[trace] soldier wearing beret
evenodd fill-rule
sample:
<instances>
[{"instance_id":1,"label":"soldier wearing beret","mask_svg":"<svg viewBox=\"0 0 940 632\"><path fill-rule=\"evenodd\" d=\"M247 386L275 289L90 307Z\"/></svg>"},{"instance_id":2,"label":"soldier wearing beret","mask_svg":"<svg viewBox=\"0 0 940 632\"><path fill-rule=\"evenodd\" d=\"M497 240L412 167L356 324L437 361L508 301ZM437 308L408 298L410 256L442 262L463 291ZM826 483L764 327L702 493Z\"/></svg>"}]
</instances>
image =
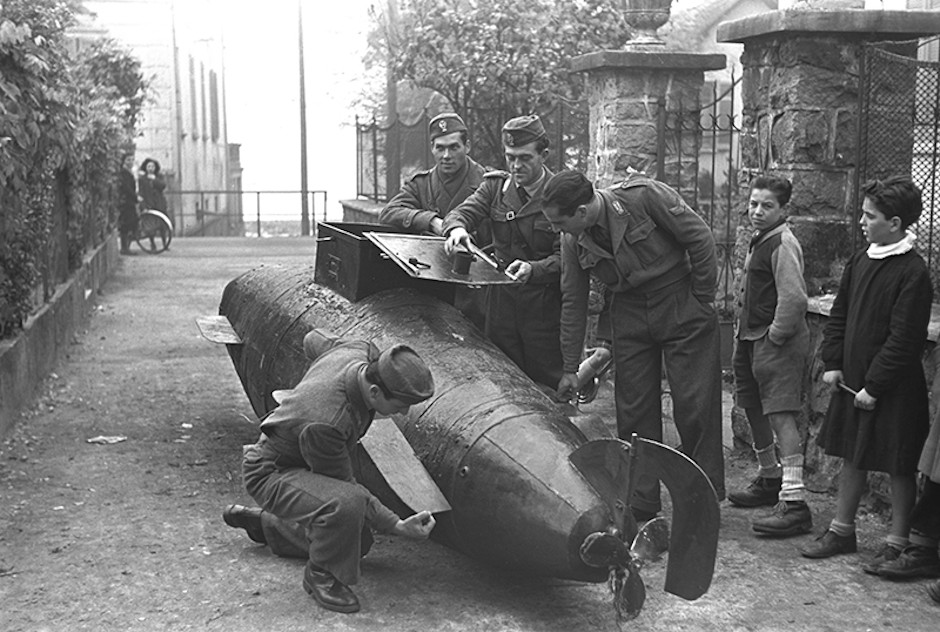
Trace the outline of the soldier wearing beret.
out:
<instances>
[{"instance_id":1,"label":"soldier wearing beret","mask_svg":"<svg viewBox=\"0 0 940 632\"><path fill-rule=\"evenodd\" d=\"M625 181L609 188L595 190L591 182L580 172L564 171L551 178L544 189L543 212L557 231L564 233L561 244L563 305L561 327L564 374L558 385L558 396L564 400L574 395L585 333L590 274L595 274L612 292L610 311L615 362L615 394L619 437L629 439L633 432L644 438L662 441L661 388L664 361L670 385L675 421L684 450L706 473L720 498L725 498L721 413L721 377L717 313L713 305L717 286L718 270L714 238L707 224L687 205L675 190L642 174L632 172ZM630 505L637 520L651 519L661 508L658 481L641 477Z\"/></svg>"},{"instance_id":2,"label":"soldier wearing beret","mask_svg":"<svg viewBox=\"0 0 940 632\"><path fill-rule=\"evenodd\" d=\"M431 151L436 163L433 168L416 173L385 206L378 217L381 223L403 228L415 233L442 234L442 219L447 213L464 200L482 183L485 169L468 156L470 145L467 128L460 116L454 113L445 113L434 117L429 124Z\"/></svg>"},{"instance_id":3,"label":"soldier wearing beret","mask_svg":"<svg viewBox=\"0 0 940 632\"><path fill-rule=\"evenodd\" d=\"M427 538L436 523L430 512L421 511L403 520L353 479L351 455L377 414L383 416L407 412L410 406L430 398L435 391L432 376L424 361L409 347L398 344L380 353L371 342L339 340L314 329L303 338L304 354L313 362L295 388L273 393L279 404L262 423L259 442L244 449L243 473L246 490L262 508L229 505L222 517L229 526L245 529L252 540L268 545L276 555L307 559L302 587L324 608L343 613L359 611L359 601L349 586L359 581L360 559L372 544L372 530L419 539Z\"/></svg>"},{"instance_id":4,"label":"soldier wearing beret","mask_svg":"<svg viewBox=\"0 0 940 632\"><path fill-rule=\"evenodd\" d=\"M561 376L561 356L559 340L559 321L561 309L559 239L542 213L542 190L551 173L544 164L548 154L549 141L540 119L532 115L513 118L503 126L503 145L508 170L487 173L480 187L446 216L444 222L445 250L449 253L469 243L473 231L483 222L490 220L496 259L518 280L516 284L490 286L487 299L486 331L491 340L534 381L554 388Z\"/></svg>"}]
</instances>

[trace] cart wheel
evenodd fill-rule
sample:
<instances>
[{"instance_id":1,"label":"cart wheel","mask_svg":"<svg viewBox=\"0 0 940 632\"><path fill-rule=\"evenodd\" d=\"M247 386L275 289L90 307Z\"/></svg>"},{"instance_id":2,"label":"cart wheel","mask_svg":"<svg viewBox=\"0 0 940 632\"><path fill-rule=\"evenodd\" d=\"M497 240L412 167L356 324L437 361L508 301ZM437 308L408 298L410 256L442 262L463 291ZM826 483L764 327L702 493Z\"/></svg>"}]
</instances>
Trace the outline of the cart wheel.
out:
<instances>
[{"instance_id":1,"label":"cart wheel","mask_svg":"<svg viewBox=\"0 0 940 632\"><path fill-rule=\"evenodd\" d=\"M137 244L141 249L149 254L158 254L168 249L172 239L173 233L172 225L168 217L163 213L157 210L150 209L142 212L139 218Z\"/></svg>"}]
</instances>

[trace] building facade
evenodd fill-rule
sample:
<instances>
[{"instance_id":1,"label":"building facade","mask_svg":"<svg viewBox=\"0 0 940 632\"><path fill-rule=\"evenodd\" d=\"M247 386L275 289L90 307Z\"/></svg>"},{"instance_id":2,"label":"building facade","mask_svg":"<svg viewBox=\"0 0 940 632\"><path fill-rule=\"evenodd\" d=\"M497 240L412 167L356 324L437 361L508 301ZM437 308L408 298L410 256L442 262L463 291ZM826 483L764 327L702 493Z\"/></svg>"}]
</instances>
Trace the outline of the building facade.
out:
<instances>
[{"instance_id":1,"label":"building facade","mask_svg":"<svg viewBox=\"0 0 940 632\"><path fill-rule=\"evenodd\" d=\"M167 183L168 214L173 221L177 234L229 233L241 225L237 195L227 192L236 191L240 178L233 177L232 168L240 172L240 166L231 164L226 125L224 36L219 13L225 6L216 0L89 0L84 3L90 14L81 17L82 25L74 30L74 36L82 38L109 37L128 49L141 61L143 74L151 81L150 98L144 109L136 146L135 166L147 158L157 159Z\"/></svg>"}]
</instances>

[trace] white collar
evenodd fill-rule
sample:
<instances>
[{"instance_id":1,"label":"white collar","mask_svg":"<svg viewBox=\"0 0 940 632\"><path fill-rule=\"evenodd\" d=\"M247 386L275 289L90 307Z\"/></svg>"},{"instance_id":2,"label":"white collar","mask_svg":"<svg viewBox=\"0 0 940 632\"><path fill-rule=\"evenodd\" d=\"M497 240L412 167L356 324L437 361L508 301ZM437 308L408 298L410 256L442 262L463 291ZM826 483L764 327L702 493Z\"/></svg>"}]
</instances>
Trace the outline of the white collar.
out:
<instances>
[{"instance_id":1,"label":"white collar","mask_svg":"<svg viewBox=\"0 0 940 632\"><path fill-rule=\"evenodd\" d=\"M890 256L903 254L911 250L913 247L916 236L912 231L908 230L903 238L899 241L893 244L886 245L870 244L867 250L867 254L870 259L883 259Z\"/></svg>"}]
</instances>

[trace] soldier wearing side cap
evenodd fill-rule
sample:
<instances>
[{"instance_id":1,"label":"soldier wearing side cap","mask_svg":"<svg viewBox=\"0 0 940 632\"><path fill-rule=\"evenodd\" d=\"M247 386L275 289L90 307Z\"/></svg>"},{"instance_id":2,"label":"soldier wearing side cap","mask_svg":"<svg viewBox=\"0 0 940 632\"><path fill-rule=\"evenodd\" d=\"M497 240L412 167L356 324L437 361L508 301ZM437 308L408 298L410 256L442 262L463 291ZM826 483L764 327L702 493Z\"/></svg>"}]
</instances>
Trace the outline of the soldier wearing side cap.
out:
<instances>
[{"instance_id":1,"label":"soldier wearing side cap","mask_svg":"<svg viewBox=\"0 0 940 632\"><path fill-rule=\"evenodd\" d=\"M490 339L534 381L554 388L561 376L562 361L559 341L561 308L559 239L541 211L542 190L551 173L544 164L548 154L549 140L538 116L530 115L511 119L503 126L503 144L508 171L487 172L482 185L462 203L452 210L444 219L445 250L449 253L467 245L474 230L483 222L490 220L496 258L517 281L514 285L490 285L487 299L486 332Z\"/></svg>"},{"instance_id":2,"label":"soldier wearing side cap","mask_svg":"<svg viewBox=\"0 0 940 632\"><path fill-rule=\"evenodd\" d=\"M380 353L372 342L336 339L314 329L303 338L304 354L313 362L295 388L273 393L279 404L262 422L259 442L244 448L243 473L246 490L262 508L229 505L222 517L229 526L245 529L252 540L268 545L276 555L308 559L302 586L325 609L345 613L359 611L359 601L349 586L359 581L360 559L372 545L372 530L419 539L427 538L436 523L430 512L421 511L403 520L353 479L351 455L375 417L407 412L410 406L432 397L435 388L427 364L409 347L398 344Z\"/></svg>"},{"instance_id":3,"label":"soldier wearing side cap","mask_svg":"<svg viewBox=\"0 0 940 632\"><path fill-rule=\"evenodd\" d=\"M456 206L462 202L482 183L486 169L469 157L470 145L467 128L461 117L454 113L443 113L433 118L429 123L429 134L431 142L431 151L436 163L433 168L416 173L384 207L379 217L381 223L403 228L415 233L430 233L441 236L443 217ZM489 241L484 237L482 246Z\"/></svg>"},{"instance_id":4,"label":"soldier wearing side cap","mask_svg":"<svg viewBox=\"0 0 940 632\"><path fill-rule=\"evenodd\" d=\"M431 151L436 163L433 168L416 173L385 206L379 217L379 222L417 233L442 234L443 216L463 201L482 183L486 169L468 156L470 145L467 128L462 118L454 113L444 113L433 117L429 123ZM485 321L485 289L460 285L455 290L454 305L478 328L483 329ZM483 248L491 243L489 222L483 222L474 233L475 242Z\"/></svg>"}]
</instances>

